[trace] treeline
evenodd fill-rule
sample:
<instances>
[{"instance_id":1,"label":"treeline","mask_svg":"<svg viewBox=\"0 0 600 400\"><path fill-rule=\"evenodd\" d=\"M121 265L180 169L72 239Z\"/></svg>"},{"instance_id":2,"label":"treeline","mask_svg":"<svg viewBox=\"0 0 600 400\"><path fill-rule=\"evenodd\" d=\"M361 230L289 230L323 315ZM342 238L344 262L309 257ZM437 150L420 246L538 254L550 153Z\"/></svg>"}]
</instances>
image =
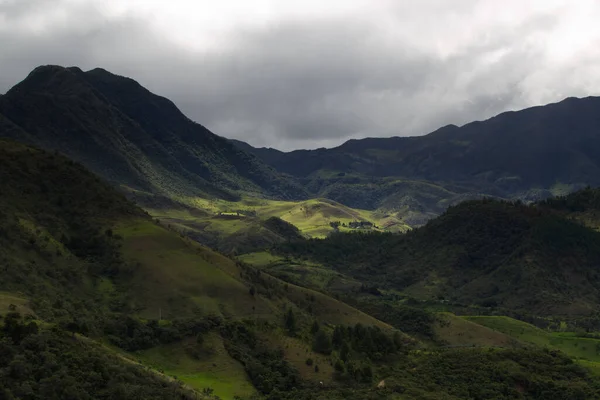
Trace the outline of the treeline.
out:
<instances>
[{"instance_id":1,"label":"treeline","mask_svg":"<svg viewBox=\"0 0 600 400\"><path fill-rule=\"evenodd\" d=\"M20 314L13 312L5 316L0 327L0 398L9 400L14 399L42 400L51 399L154 399L158 400L171 399L175 400L198 399L197 395L182 387L180 383L168 380L142 368L125 362L101 349L76 338L58 328L40 329L34 321L22 318Z\"/></svg>"},{"instance_id":2,"label":"treeline","mask_svg":"<svg viewBox=\"0 0 600 400\"><path fill-rule=\"evenodd\" d=\"M352 221L347 223L343 223L340 221L331 221L329 224L335 231L339 230L339 226L346 227L347 227L351 229L370 229L374 227L376 227L372 222L368 221Z\"/></svg>"}]
</instances>

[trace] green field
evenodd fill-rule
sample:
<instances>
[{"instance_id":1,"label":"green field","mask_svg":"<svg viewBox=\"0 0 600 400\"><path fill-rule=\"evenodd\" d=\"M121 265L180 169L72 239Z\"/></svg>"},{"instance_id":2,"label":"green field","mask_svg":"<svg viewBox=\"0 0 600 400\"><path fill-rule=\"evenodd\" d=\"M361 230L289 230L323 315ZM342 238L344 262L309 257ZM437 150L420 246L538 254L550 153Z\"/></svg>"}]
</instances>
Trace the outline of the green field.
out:
<instances>
[{"instance_id":1,"label":"green field","mask_svg":"<svg viewBox=\"0 0 600 400\"><path fill-rule=\"evenodd\" d=\"M360 287L361 283L354 279L324 266L310 261L294 259L287 259L283 257L271 254L267 251L263 251L245 254L236 257L241 261L263 270L285 281L297 284L301 286L320 291L327 291L331 293L342 292Z\"/></svg>"},{"instance_id":2,"label":"green field","mask_svg":"<svg viewBox=\"0 0 600 400\"><path fill-rule=\"evenodd\" d=\"M214 389L214 394L225 400L231 400L235 396L246 397L250 396L256 392L251 383L248 379L243 367L240 363L230 357L223 345L222 339L216 334L206 335L204 345L208 350L206 356L199 360L193 358L187 354L184 347L186 343L178 343L156 347L151 349L135 353L135 357L145 365L149 366L170 376L175 377L195 389L201 391L206 388Z\"/></svg>"},{"instance_id":3,"label":"green field","mask_svg":"<svg viewBox=\"0 0 600 400\"><path fill-rule=\"evenodd\" d=\"M252 253L244 254L237 257L239 260L254 266L258 268L264 268L279 262L283 261L283 258L278 256L273 255L267 251L261 251Z\"/></svg>"},{"instance_id":4,"label":"green field","mask_svg":"<svg viewBox=\"0 0 600 400\"><path fill-rule=\"evenodd\" d=\"M189 210L161 209L147 209L151 215L173 225L192 230L201 230L220 236L230 235L247 230L256 225L258 221L266 219L273 216L278 217L298 227L302 233L310 237L324 237L334 231L329 222L339 222L347 225L351 222L358 221L367 221L373 223L377 230L384 230L403 231L410 229L402 220L374 211L354 209L328 199L313 199L305 201L286 201L250 198L246 198L239 202L229 202L222 200L197 199L193 199L192 204L199 210L206 211L206 215ZM340 226L340 231L353 231L348 227Z\"/></svg>"},{"instance_id":5,"label":"green field","mask_svg":"<svg viewBox=\"0 0 600 400\"><path fill-rule=\"evenodd\" d=\"M254 298L248 294L248 286L239 279L240 272L233 261L155 224L145 221L134 223L128 223L115 231L124 237L123 252L127 260L136 266L136 273L130 285L130 289L136 296L141 316L145 318L156 318L161 311L163 318L179 318L193 315L197 312L212 313L220 315L248 315L253 312L268 315L274 312L272 303L260 297Z\"/></svg>"},{"instance_id":6,"label":"green field","mask_svg":"<svg viewBox=\"0 0 600 400\"><path fill-rule=\"evenodd\" d=\"M468 320L506 334L523 342L530 343L538 346L556 349L592 368L592 370L600 371L600 339L578 337L575 332L551 332L540 329L527 323L503 316L469 316L464 318Z\"/></svg>"},{"instance_id":7,"label":"green field","mask_svg":"<svg viewBox=\"0 0 600 400\"><path fill-rule=\"evenodd\" d=\"M451 347L515 347L519 345L514 338L507 334L484 325L475 323L465 318L458 317L451 313L437 313L438 318L434 326L436 336L441 340L444 345Z\"/></svg>"}]
</instances>

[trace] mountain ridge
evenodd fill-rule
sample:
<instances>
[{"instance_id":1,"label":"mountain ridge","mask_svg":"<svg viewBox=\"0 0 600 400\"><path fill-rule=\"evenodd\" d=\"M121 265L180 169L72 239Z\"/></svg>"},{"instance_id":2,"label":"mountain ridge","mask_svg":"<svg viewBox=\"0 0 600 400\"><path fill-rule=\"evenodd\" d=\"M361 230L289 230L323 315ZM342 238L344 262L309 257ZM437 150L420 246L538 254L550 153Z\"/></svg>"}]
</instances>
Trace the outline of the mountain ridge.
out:
<instances>
[{"instance_id":1,"label":"mountain ridge","mask_svg":"<svg viewBox=\"0 0 600 400\"><path fill-rule=\"evenodd\" d=\"M199 196L205 196L236 200L241 192L247 191L277 197L304 196L303 190L292 181L284 178L253 156L239 150L227 141L187 118L167 99L153 94L131 79L114 75L102 69L96 69L86 72L76 67L43 66L35 69L22 81L0 98L0 113L28 134L16 131L5 131L0 134L32 143L42 147L60 151L85 164L109 180L135 188L181 198Z\"/></svg>"}]
</instances>

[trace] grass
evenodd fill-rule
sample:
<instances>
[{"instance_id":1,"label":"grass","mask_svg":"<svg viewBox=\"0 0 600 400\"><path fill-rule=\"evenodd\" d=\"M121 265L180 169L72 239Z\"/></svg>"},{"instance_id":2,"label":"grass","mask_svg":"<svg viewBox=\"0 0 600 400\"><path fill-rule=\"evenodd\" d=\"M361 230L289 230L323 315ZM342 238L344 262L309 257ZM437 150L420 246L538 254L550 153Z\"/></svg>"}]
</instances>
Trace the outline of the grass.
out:
<instances>
[{"instance_id":1,"label":"grass","mask_svg":"<svg viewBox=\"0 0 600 400\"><path fill-rule=\"evenodd\" d=\"M234 261L147 220L137 220L123 225L114 231L124 237L123 255L136 270L131 279L129 291L137 301L138 315L144 318L157 318L159 311L165 319L193 316L197 313L215 312L227 318L246 318L250 316L271 320L280 318L282 311L290 302L305 307L311 306L313 316L324 323L353 325L359 322L365 325L376 325L390 329L388 325L348 305L322 293L285 282L269 274L261 275L266 285L282 296L250 295L248 283L241 280L241 271Z\"/></svg>"},{"instance_id":2,"label":"grass","mask_svg":"<svg viewBox=\"0 0 600 400\"><path fill-rule=\"evenodd\" d=\"M286 336L280 333L271 335L269 339L270 344L275 348L280 347L283 351L285 360L296 369L304 380L315 383L322 382L325 384L332 384L334 370L332 363L331 357L316 353L311 350L311 345L297 338ZM313 365L307 365L306 362L309 357L313 360ZM315 373L315 366L318 366L319 371Z\"/></svg>"},{"instance_id":3,"label":"grass","mask_svg":"<svg viewBox=\"0 0 600 400\"><path fill-rule=\"evenodd\" d=\"M180 343L158 347L136 353L135 356L144 364L171 376L175 376L191 387L200 391L205 388L212 388L215 394L225 400L231 400L235 396L248 397L256 392L248 379L243 367L240 363L230 357L223 345L222 339L215 333L206 335L204 346L212 351L200 360L195 359L188 355L184 348L185 343Z\"/></svg>"},{"instance_id":4,"label":"grass","mask_svg":"<svg viewBox=\"0 0 600 400\"><path fill-rule=\"evenodd\" d=\"M4 315L12 311L10 306L15 306L14 311L21 313L23 315L31 314L32 315L36 315L30 307L27 299L12 293L0 292L0 316Z\"/></svg>"},{"instance_id":5,"label":"grass","mask_svg":"<svg viewBox=\"0 0 600 400\"><path fill-rule=\"evenodd\" d=\"M258 252L250 253L238 256L237 258L241 261L254 266L258 268L263 268L275 263L277 263L283 260L283 258L278 256L273 255L267 251Z\"/></svg>"},{"instance_id":6,"label":"grass","mask_svg":"<svg viewBox=\"0 0 600 400\"><path fill-rule=\"evenodd\" d=\"M130 283L130 290L139 303L141 309L140 316L155 319L160 311L164 318L191 316L196 312L215 312L224 316L248 315L253 312L266 315L274 313L273 304L263 298L250 296L248 285L239 279L240 271L233 261L157 225L147 221L138 221L121 226L116 232L124 237L123 254L136 270Z\"/></svg>"},{"instance_id":7,"label":"grass","mask_svg":"<svg viewBox=\"0 0 600 400\"><path fill-rule=\"evenodd\" d=\"M290 259L274 255L267 251L261 251L238 256L237 259L269 273L287 282L294 283L310 289L332 293L343 292L361 287L361 283L354 279L331 269L310 261L294 259Z\"/></svg>"},{"instance_id":8,"label":"grass","mask_svg":"<svg viewBox=\"0 0 600 400\"><path fill-rule=\"evenodd\" d=\"M434 330L437 337L443 340L446 346L455 347L515 347L519 343L511 336L493 329L489 327L478 324L464 318L458 317L450 313L438 313L438 321L434 326Z\"/></svg>"},{"instance_id":9,"label":"grass","mask_svg":"<svg viewBox=\"0 0 600 400\"><path fill-rule=\"evenodd\" d=\"M150 209L146 210L153 216L171 224L176 224L193 230L202 229L213 234L223 236L233 234L255 226L259 220L275 216L295 225L300 229L302 233L310 237L324 237L334 231L329 222L339 221L346 224L355 221L369 221L383 231L385 226L390 226L395 231L403 231L410 228L400 220L374 211L354 209L331 200L321 198L304 201L284 201L252 198L248 197L239 202L228 202L223 200L193 199L194 206L210 214L206 216L187 210L163 209ZM339 227L343 231L353 231L346 227ZM242 211L238 216L237 211Z\"/></svg>"},{"instance_id":10,"label":"grass","mask_svg":"<svg viewBox=\"0 0 600 400\"><path fill-rule=\"evenodd\" d=\"M596 372L600 372L600 339L578 337L575 332L551 332L540 329L527 323L503 316L470 316L464 318L468 320L506 334L524 342L533 344L541 347L545 347L559 350Z\"/></svg>"}]
</instances>

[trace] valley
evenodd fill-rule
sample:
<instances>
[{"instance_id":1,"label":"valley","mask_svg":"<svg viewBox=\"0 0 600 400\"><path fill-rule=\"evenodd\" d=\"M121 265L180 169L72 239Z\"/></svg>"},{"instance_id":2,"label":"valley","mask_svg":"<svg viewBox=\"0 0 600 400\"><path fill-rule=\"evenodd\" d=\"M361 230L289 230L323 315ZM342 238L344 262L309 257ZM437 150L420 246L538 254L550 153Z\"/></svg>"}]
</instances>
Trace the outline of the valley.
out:
<instances>
[{"instance_id":1,"label":"valley","mask_svg":"<svg viewBox=\"0 0 600 400\"><path fill-rule=\"evenodd\" d=\"M284 153L222 138L184 116L171 101L150 92L134 81L98 68L85 72L75 67L41 66L0 99L0 397L19 399L59 398L284 400L357 399L600 399L600 218L600 174L596 174L596 98L573 99L458 127L448 126L423 137L353 140L337 148ZM524 168L523 160L536 156L539 169ZM566 121L577 121L567 126L578 134L563 135ZM551 154L563 161L553 167ZM541 141L549 148L535 150Z\"/></svg>"}]
</instances>

